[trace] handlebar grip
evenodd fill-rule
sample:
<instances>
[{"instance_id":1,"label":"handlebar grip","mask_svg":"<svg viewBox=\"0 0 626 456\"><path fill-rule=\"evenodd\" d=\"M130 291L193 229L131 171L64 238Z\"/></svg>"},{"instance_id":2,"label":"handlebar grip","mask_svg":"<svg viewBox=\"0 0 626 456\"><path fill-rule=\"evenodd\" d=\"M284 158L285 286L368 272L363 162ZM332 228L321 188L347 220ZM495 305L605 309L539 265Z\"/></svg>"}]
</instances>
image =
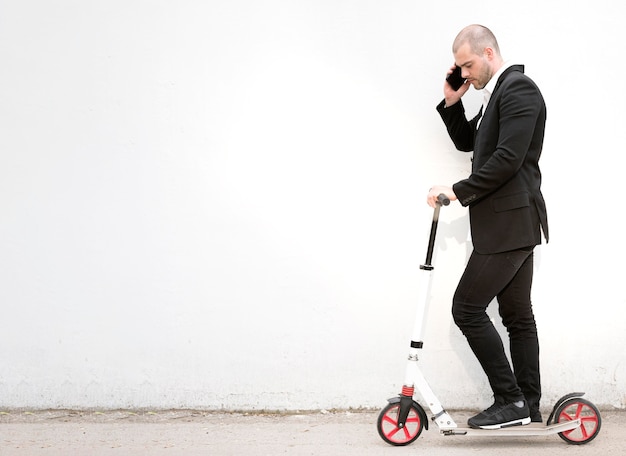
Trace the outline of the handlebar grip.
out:
<instances>
[{"instance_id":1,"label":"handlebar grip","mask_svg":"<svg viewBox=\"0 0 626 456\"><path fill-rule=\"evenodd\" d=\"M438 204L445 206L448 206L450 203L450 199L444 194L442 193L438 195L437 200Z\"/></svg>"}]
</instances>

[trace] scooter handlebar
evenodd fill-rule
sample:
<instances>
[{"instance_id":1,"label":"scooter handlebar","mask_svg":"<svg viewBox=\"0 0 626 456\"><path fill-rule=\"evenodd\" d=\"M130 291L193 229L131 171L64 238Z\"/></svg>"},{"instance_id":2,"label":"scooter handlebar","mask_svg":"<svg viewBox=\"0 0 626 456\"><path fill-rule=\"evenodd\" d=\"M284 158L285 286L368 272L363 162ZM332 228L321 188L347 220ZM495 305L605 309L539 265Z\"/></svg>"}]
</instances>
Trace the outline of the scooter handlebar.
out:
<instances>
[{"instance_id":1,"label":"scooter handlebar","mask_svg":"<svg viewBox=\"0 0 626 456\"><path fill-rule=\"evenodd\" d=\"M442 193L438 195L437 200L438 204L445 206L448 206L450 203L450 199L444 194Z\"/></svg>"}]
</instances>

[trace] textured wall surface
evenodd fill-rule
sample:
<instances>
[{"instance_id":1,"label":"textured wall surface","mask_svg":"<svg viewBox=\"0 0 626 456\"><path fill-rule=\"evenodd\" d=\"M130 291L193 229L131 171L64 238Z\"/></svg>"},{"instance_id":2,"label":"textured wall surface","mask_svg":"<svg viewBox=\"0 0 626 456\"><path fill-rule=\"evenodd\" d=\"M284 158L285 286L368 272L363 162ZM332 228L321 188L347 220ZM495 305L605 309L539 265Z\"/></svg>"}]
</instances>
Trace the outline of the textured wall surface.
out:
<instances>
[{"instance_id":1,"label":"textured wall surface","mask_svg":"<svg viewBox=\"0 0 626 456\"><path fill-rule=\"evenodd\" d=\"M443 78L452 61L451 42L462 26L479 21L497 34L505 58L526 64L526 71L541 87L548 106L547 134L542 162L552 241L538 249L533 299L540 332L546 405L571 390L583 390L598 406L626 407L624 236L622 210L624 91L614 85L626 68L622 53L621 17L603 0L573 10L564 2L545 2L502 16L499 3L490 0L468 13L467 2L362 1L144 1L134 0L38 2L4 0L0 17L0 223L0 408L136 408L301 409L378 407L401 389L431 214L424 197L431 185L452 183L468 175L471 157L454 149L434 108L442 97ZM469 250L467 211L456 203L442 212L422 361L425 374L447 407L477 407L491 402L485 378L450 316L450 300ZM472 90L465 99L468 115L477 112L481 95Z\"/></svg>"}]
</instances>

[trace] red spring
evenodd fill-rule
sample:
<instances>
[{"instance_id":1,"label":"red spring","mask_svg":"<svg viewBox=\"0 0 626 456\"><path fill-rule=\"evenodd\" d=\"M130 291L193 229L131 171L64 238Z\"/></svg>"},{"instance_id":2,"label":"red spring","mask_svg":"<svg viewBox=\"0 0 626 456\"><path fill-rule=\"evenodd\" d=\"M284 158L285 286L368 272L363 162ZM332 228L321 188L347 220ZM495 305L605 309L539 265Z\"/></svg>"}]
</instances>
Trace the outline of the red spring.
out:
<instances>
[{"instance_id":1,"label":"red spring","mask_svg":"<svg viewBox=\"0 0 626 456\"><path fill-rule=\"evenodd\" d=\"M402 396L404 396L413 397L414 391L414 386L408 386L404 385L402 388Z\"/></svg>"}]
</instances>

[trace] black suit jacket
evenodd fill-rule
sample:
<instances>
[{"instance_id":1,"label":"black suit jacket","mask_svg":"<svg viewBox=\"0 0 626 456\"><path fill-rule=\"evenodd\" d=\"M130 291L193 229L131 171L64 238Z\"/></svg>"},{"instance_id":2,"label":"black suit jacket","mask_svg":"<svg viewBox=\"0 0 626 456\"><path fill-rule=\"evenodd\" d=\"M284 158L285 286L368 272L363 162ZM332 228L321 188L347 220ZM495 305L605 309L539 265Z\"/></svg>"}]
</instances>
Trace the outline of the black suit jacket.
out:
<instances>
[{"instance_id":1,"label":"black suit jacket","mask_svg":"<svg viewBox=\"0 0 626 456\"><path fill-rule=\"evenodd\" d=\"M545 102L538 88L532 80L526 76L522 65L516 65L505 70L498 80L478 129L476 127L481 114L471 120L467 120L462 101L445 109L444 101L437 108L457 149L463 151L474 151L471 176L453 185L453 190L463 206L469 206L471 230L474 249L479 253L497 253L540 244L542 226L546 240L549 240L546 207L540 188L541 176L538 162L542 151L546 117Z\"/></svg>"}]
</instances>

